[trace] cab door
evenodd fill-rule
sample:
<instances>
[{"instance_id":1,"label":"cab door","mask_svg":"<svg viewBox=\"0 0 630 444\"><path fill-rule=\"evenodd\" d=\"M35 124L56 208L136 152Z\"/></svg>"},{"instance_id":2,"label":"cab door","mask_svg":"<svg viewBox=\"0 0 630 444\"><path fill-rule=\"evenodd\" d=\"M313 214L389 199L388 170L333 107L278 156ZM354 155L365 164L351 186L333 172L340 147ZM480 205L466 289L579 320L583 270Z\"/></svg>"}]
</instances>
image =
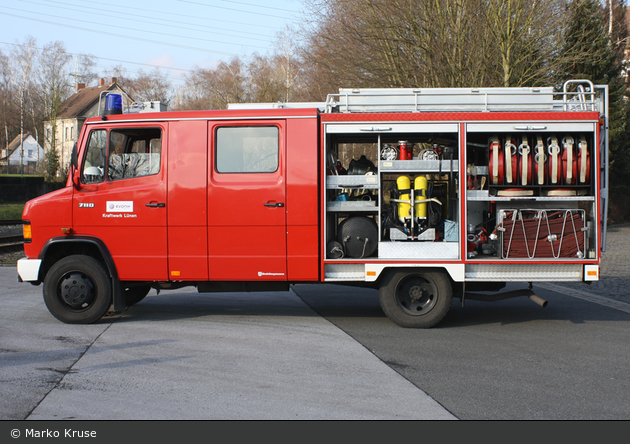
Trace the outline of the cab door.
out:
<instances>
[{"instance_id":1,"label":"cab door","mask_svg":"<svg viewBox=\"0 0 630 444\"><path fill-rule=\"evenodd\" d=\"M209 280L230 281L287 281L285 150L285 122L281 120L209 122L208 245Z\"/></svg>"},{"instance_id":2,"label":"cab door","mask_svg":"<svg viewBox=\"0 0 630 444\"><path fill-rule=\"evenodd\" d=\"M130 126L96 126L87 133L86 147L81 164L81 185L75 191L73 199L73 228L75 236L92 238L102 242L113 258L119 278L123 280L167 280L166 185L165 167L166 163L166 150L162 150L162 140L165 140L166 126L157 124L147 127Z\"/></svg>"}]
</instances>

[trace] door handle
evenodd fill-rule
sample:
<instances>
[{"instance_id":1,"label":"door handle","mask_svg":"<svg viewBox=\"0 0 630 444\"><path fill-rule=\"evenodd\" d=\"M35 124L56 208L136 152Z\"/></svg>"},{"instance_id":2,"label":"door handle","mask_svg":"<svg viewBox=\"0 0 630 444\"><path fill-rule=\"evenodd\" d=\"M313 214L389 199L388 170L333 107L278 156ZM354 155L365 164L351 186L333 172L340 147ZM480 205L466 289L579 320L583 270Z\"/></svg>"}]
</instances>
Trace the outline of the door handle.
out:
<instances>
[{"instance_id":1,"label":"door handle","mask_svg":"<svg viewBox=\"0 0 630 444\"><path fill-rule=\"evenodd\" d=\"M264 206L269 207L284 207L284 203L278 202L279 203L273 202L267 202L269 203L265 203Z\"/></svg>"},{"instance_id":2,"label":"door handle","mask_svg":"<svg viewBox=\"0 0 630 444\"><path fill-rule=\"evenodd\" d=\"M157 208L161 208L165 207L165 203L147 203L146 206L149 207Z\"/></svg>"}]
</instances>

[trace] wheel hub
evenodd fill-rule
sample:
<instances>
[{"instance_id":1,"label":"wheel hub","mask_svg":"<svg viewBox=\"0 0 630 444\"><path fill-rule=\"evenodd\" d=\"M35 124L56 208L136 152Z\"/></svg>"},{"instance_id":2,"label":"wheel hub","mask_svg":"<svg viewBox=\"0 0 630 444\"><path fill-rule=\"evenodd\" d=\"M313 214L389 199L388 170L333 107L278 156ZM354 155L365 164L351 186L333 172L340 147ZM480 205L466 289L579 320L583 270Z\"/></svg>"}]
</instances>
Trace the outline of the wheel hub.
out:
<instances>
[{"instance_id":1,"label":"wheel hub","mask_svg":"<svg viewBox=\"0 0 630 444\"><path fill-rule=\"evenodd\" d=\"M396 292L396 296L398 304L407 314L416 315L422 315L432 309L436 302L434 286L424 279L417 277L411 277L404 280L398 288Z\"/></svg>"},{"instance_id":2,"label":"wheel hub","mask_svg":"<svg viewBox=\"0 0 630 444\"><path fill-rule=\"evenodd\" d=\"M409 295L411 299L412 302L415 303L419 302L423 297L424 296L424 292L422 287L416 285L416 286L411 287L409 291Z\"/></svg>"},{"instance_id":3,"label":"wheel hub","mask_svg":"<svg viewBox=\"0 0 630 444\"><path fill-rule=\"evenodd\" d=\"M83 308L89 306L94 300L95 294L94 289L94 285L88 277L80 273L72 273L61 279L59 288L63 301L71 307L77 309Z\"/></svg>"}]
</instances>

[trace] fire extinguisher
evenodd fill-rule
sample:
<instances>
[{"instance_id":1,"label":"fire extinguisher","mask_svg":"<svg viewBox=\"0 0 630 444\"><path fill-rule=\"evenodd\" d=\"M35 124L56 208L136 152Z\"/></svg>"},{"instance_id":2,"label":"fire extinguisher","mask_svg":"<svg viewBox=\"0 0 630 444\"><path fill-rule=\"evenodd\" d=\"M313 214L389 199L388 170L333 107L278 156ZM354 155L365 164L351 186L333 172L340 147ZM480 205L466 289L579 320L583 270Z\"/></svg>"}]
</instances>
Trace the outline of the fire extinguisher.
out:
<instances>
[{"instance_id":1,"label":"fire extinguisher","mask_svg":"<svg viewBox=\"0 0 630 444\"><path fill-rule=\"evenodd\" d=\"M406 140L402 140L400 141L399 142L399 150L400 160L412 160L413 156L413 153L411 148Z\"/></svg>"}]
</instances>

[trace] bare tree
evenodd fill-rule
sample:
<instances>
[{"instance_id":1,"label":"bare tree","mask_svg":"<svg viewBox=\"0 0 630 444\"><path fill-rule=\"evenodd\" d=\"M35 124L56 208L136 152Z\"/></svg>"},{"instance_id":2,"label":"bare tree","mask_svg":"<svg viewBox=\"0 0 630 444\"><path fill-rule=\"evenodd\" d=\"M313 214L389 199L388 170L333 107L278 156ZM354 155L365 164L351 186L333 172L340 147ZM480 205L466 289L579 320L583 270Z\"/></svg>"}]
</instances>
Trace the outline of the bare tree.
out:
<instances>
[{"instance_id":1,"label":"bare tree","mask_svg":"<svg viewBox=\"0 0 630 444\"><path fill-rule=\"evenodd\" d=\"M325 85L328 91L340 86L349 87L452 87L475 86L516 86L536 84L540 79L548 80L554 72L553 63L562 29L563 0L307 0L311 20L303 30L306 43L303 54L305 65L312 68L303 77Z\"/></svg>"},{"instance_id":2,"label":"bare tree","mask_svg":"<svg viewBox=\"0 0 630 444\"><path fill-rule=\"evenodd\" d=\"M283 74L281 65L277 61L282 62L282 56L278 54L277 59L272 59L255 54L250 62L247 66L248 85L246 98L245 100L253 102L269 102L288 101L289 91L285 87L285 80Z\"/></svg>"},{"instance_id":3,"label":"bare tree","mask_svg":"<svg viewBox=\"0 0 630 444\"><path fill-rule=\"evenodd\" d=\"M20 113L13 112L13 105L14 101L13 97L14 93L12 86L11 75L11 70L9 62L9 57L0 51L0 96L2 120L3 127L2 142L1 146L6 148L10 142L10 134L12 129L15 124L14 120L14 116Z\"/></svg>"},{"instance_id":4,"label":"bare tree","mask_svg":"<svg viewBox=\"0 0 630 444\"><path fill-rule=\"evenodd\" d=\"M186 76L186 85L179 89L174 100L174 109L225 109L228 103L236 103L247 102L249 98L246 82L247 78L246 64L240 59L234 56L229 63L222 62L214 69L207 69L197 68L190 74Z\"/></svg>"},{"instance_id":5,"label":"bare tree","mask_svg":"<svg viewBox=\"0 0 630 444\"><path fill-rule=\"evenodd\" d=\"M315 76L323 82L336 86L413 87L461 86L472 83L479 85L487 81L480 61L486 59L489 44L488 31L482 24L479 12L483 0L331 0L317 1L311 0L309 14L314 20L306 30L305 66L313 67L314 72L306 73L307 78Z\"/></svg>"},{"instance_id":6,"label":"bare tree","mask_svg":"<svg viewBox=\"0 0 630 444\"><path fill-rule=\"evenodd\" d=\"M302 96L301 86L299 80L302 73L303 66L299 54L299 43L297 39L297 31L287 26L284 31L278 34L275 46L275 53L270 57L272 62L277 68L282 79L284 94L283 101L287 102L292 101L306 101Z\"/></svg>"},{"instance_id":7,"label":"bare tree","mask_svg":"<svg viewBox=\"0 0 630 444\"><path fill-rule=\"evenodd\" d=\"M48 139L44 145L50 148L45 159L41 159L40 166L44 161L48 164L45 169L49 178L56 174L58 166L58 158L56 142L57 122L57 116L63 101L69 97L72 91L70 73L72 57L67 52L62 42L58 41L53 43L46 44L41 51L39 63L37 67L38 86L37 90L40 100L43 116L41 120L49 120L52 124L50 133L43 135Z\"/></svg>"},{"instance_id":8,"label":"bare tree","mask_svg":"<svg viewBox=\"0 0 630 444\"><path fill-rule=\"evenodd\" d=\"M162 72L159 68L155 68L153 71L146 73L141 69L136 78L125 78L125 84L126 90L136 102L160 101L168 106L172 98L171 85L166 74Z\"/></svg>"},{"instance_id":9,"label":"bare tree","mask_svg":"<svg viewBox=\"0 0 630 444\"><path fill-rule=\"evenodd\" d=\"M24 141L25 127L25 114L31 98L32 85L33 81L33 66L38 55L38 50L35 38L29 36L23 44L16 45L12 51L11 56L12 61L11 68L11 78L18 92L17 97L19 101L20 119L20 140ZM20 155L20 171L23 175L23 146Z\"/></svg>"},{"instance_id":10,"label":"bare tree","mask_svg":"<svg viewBox=\"0 0 630 444\"><path fill-rule=\"evenodd\" d=\"M71 75L74 79L74 83L80 83L88 85L94 82L98 77L97 73L94 70L96 63L96 59L93 55L83 54L74 56L74 67Z\"/></svg>"},{"instance_id":11,"label":"bare tree","mask_svg":"<svg viewBox=\"0 0 630 444\"><path fill-rule=\"evenodd\" d=\"M500 78L500 86L521 86L550 81L554 74L553 57L560 44L565 15L562 3L554 0L488 0L483 10L492 38L495 43L499 61L498 65Z\"/></svg>"}]
</instances>

